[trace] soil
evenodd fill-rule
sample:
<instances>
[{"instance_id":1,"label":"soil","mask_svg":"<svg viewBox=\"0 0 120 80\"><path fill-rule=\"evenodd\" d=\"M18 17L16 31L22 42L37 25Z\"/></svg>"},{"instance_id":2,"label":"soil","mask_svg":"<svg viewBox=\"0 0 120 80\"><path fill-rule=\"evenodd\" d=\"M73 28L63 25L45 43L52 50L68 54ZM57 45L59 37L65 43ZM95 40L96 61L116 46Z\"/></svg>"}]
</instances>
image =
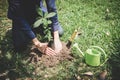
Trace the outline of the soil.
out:
<instances>
[{"instance_id":1,"label":"soil","mask_svg":"<svg viewBox=\"0 0 120 80\"><path fill-rule=\"evenodd\" d=\"M62 61L66 60L70 60L69 61L73 59L73 57L71 55L71 49L69 49L66 47L66 43L64 42L62 42L63 49L60 51L61 52L54 56L49 56L41 53L34 47L32 47L32 52L31 50L29 61L33 63L39 63L39 64L44 66L45 67L50 67L54 66L58 64ZM52 48L53 50L54 48L53 43L51 42L50 41L48 46Z\"/></svg>"}]
</instances>

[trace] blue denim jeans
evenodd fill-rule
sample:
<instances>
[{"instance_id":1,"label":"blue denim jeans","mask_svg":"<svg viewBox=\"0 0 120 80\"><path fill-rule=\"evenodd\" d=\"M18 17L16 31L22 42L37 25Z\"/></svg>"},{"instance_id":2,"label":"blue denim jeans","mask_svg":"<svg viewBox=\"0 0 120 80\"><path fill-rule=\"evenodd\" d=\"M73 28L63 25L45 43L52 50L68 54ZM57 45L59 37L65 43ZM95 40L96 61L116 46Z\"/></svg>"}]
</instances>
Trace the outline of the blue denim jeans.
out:
<instances>
[{"instance_id":1,"label":"blue denim jeans","mask_svg":"<svg viewBox=\"0 0 120 80\"><path fill-rule=\"evenodd\" d=\"M49 12L55 12L57 14L49 19L53 22L52 23L50 26L52 30L53 31L54 31L58 30L60 26L58 21L57 10L55 2L57 0L45 0L47 7L46 9L43 4L43 0L40 0L40 7L42 10L44 15L45 12L51 13Z\"/></svg>"},{"instance_id":2,"label":"blue denim jeans","mask_svg":"<svg viewBox=\"0 0 120 80\"><path fill-rule=\"evenodd\" d=\"M17 19L19 20L16 19L12 21L12 38L14 47L16 51L20 51L26 48L28 43L34 38L36 37L30 26L24 19L21 20Z\"/></svg>"}]
</instances>

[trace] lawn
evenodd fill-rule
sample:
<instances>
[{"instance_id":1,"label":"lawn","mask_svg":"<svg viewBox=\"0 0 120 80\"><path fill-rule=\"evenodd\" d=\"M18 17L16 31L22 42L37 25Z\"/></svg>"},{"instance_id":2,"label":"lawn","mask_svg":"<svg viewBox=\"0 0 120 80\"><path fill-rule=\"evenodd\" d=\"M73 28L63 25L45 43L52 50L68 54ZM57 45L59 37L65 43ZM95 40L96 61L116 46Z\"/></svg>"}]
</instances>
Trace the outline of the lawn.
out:
<instances>
[{"instance_id":1,"label":"lawn","mask_svg":"<svg viewBox=\"0 0 120 80\"><path fill-rule=\"evenodd\" d=\"M11 21L7 19L6 15L7 10L6 9L7 7L2 4L0 7L0 79L7 78L5 79L10 78L10 80L17 80L15 79L22 80L29 80L26 78L31 78L34 80L81 80L78 78L84 78L83 73L88 72L94 73L92 74L94 75L88 79L93 80L97 80L100 73L105 70L107 71L107 75L106 80L119 80L120 65L120 16L120 1L118 0L113 0L115 1L109 0L56 0L56 3L58 11L59 21L62 26L63 26L64 30L64 34L61 38L62 41L67 42L70 37L74 31L75 29L80 28L80 32L83 33L75 39L72 44L73 45L74 43L78 43L79 48L84 52L91 46L98 46L102 48L105 52L107 55L108 60L107 61L104 65L95 67L90 66L85 63L84 58L85 57L81 57L81 54L76 50L78 49L72 48L72 50L73 60L71 61L66 60L61 62L55 66L51 67L43 67L40 63L38 68L37 66L37 71L39 71L39 74L35 74L36 67L32 64L30 63L26 63L26 59L30 56L28 56L29 52L16 53L13 51L13 47L11 37L11 31L10 33L11 27ZM4 0L0 0L0 5L2 1L6 4ZM87 79L80 79L83 80L89 80ZM103 63L103 59L102 57L102 61Z\"/></svg>"}]
</instances>

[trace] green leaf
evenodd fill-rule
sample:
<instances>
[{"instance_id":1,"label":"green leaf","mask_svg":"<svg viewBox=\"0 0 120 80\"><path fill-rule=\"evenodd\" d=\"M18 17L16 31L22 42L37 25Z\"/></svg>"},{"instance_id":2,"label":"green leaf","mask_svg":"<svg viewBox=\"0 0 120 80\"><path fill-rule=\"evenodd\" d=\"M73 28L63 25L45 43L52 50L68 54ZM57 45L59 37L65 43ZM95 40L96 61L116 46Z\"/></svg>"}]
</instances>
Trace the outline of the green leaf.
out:
<instances>
[{"instance_id":1,"label":"green leaf","mask_svg":"<svg viewBox=\"0 0 120 80\"><path fill-rule=\"evenodd\" d=\"M49 25L50 24L53 22L50 20L47 21Z\"/></svg>"},{"instance_id":2,"label":"green leaf","mask_svg":"<svg viewBox=\"0 0 120 80\"><path fill-rule=\"evenodd\" d=\"M8 53L4 56L6 56L6 58L10 60L12 57L13 56L9 53Z\"/></svg>"},{"instance_id":3,"label":"green leaf","mask_svg":"<svg viewBox=\"0 0 120 80\"><path fill-rule=\"evenodd\" d=\"M33 25L34 29L35 28L40 26L41 23L42 25L43 21L42 19L38 19Z\"/></svg>"},{"instance_id":4,"label":"green leaf","mask_svg":"<svg viewBox=\"0 0 120 80\"><path fill-rule=\"evenodd\" d=\"M48 14L45 18L50 18L56 15L56 13L54 12L52 12Z\"/></svg>"},{"instance_id":5,"label":"green leaf","mask_svg":"<svg viewBox=\"0 0 120 80\"><path fill-rule=\"evenodd\" d=\"M47 27L48 25L47 19L43 18L43 23L45 26L43 27Z\"/></svg>"},{"instance_id":6,"label":"green leaf","mask_svg":"<svg viewBox=\"0 0 120 80\"><path fill-rule=\"evenodd\" d=\"M47 11L44 15L44 19L45 17L46 16L48 15Z\"/></svg>"},{"instance_id":7,"label":"green leaf","mask_svg":"<svg viewBox=\"0 0 120 80\"><path fill-rule=\"evenodd\" d=\"M41 9L42 8L37 7L36 10L38 14L39 15L43 17L43 13Z\"/></svg>"}]
</instances>

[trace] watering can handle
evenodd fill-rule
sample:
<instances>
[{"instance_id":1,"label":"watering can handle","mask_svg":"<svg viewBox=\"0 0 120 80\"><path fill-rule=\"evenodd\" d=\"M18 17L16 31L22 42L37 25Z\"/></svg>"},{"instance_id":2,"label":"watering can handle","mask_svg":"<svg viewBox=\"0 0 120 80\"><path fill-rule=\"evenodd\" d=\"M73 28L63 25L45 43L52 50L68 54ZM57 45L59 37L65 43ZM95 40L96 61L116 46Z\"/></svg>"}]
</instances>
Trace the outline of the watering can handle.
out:
<instances>
[{"instance_id":1,"label":"watering can handle","mask_svg":"<svg viewBox=\"0 0 120 80\"><path fill-rule=\"evenodd\" d=\"M100 50L104 55L104 57L105 61L103 63L106 61L107 56L105 52L101 47L97 46L91 46L91 48L96 48Z\"/></svg>"},{"instance_id":2,"label":"watering can handle","mask_svg":"<svg viewBox=\"0 0 120 80\"><path fill-rule=\"evenodd\" d=\"M107 56L105 52L101 47L97 46L91 46L92 48L96 48L100 50L102 53L103 51L103 53L106 59Z\"/></svg>"}]
</instances>

